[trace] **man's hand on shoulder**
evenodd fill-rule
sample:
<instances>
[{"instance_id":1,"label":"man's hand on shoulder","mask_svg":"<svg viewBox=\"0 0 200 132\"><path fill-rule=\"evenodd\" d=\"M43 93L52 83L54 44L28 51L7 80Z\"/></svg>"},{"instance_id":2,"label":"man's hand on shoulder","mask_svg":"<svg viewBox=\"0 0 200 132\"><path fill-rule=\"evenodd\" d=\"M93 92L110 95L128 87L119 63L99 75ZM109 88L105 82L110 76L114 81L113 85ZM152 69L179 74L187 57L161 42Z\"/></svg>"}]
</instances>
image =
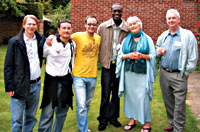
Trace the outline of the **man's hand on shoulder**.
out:
<instances>
[{"instance_id":1,"label":"man's hand on shoulder","mask_svg":"<svg viewBox=\"0 0 200 132\"><path fill-rule=\"evenodd\" d=\"M55 35L51 35L46 39L45 43L49 46L52 46L52 41L54 37L57 37Z\"/></svg>"}]
</instances>

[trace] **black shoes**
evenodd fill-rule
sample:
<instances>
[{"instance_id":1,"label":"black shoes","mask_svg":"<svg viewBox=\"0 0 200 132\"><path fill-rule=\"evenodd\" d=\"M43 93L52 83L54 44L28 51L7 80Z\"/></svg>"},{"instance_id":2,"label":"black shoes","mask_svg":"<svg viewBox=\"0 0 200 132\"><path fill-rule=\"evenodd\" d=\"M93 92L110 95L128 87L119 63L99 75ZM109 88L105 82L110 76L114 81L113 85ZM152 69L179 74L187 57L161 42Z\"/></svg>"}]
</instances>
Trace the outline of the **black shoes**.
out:
<instances>
[{"instance_id":1,"label":"black shoes","mask_svg":"<svg viewBox=\"0 0 200 132\"><path fill-rule=\"evenodd\" d=\"M105 130L108 123L106 122L108 121L102 121L104 122L100 122L98 128L99 131L101 131ZM109 120L110 124L111 124L116 127L120 127L121 125L121 123L116 119L111 119L113 120Z\"/></svg>"},{"instance_id":2,"label":"black shoes","mask_svg":"<svg viewBox=\"0 0 200 132\"><path fill-rule=\"evenodd\" d=\"M109 120L110 124L111 124L116 127L121 127L121 123L116 119L111 119L113 120Z\"/></svg>"},{"instance_id":3,"label":"black shoes","mask_svg":"<svg viewBox=\"0 0 200 132\"><path fill-rule=\"evenodd\" d=\"M101 122L98 127L98 130L101 131L105 130L107 125L107 122Z\"/></svg>"}]
</instances>

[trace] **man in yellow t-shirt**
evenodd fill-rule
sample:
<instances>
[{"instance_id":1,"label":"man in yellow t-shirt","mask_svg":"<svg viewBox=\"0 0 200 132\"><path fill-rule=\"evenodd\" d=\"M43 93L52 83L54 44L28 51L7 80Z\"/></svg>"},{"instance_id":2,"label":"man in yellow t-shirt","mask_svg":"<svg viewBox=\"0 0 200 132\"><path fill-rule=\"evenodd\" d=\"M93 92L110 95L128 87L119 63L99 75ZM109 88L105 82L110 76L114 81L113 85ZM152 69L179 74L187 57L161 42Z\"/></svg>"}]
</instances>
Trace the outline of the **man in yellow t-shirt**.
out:
<instances>
[{"instance_id":1,"label":"man in yellow t-shirt","mask_svg":"<svg viewBox=\"0 0 200 132\"><path fill-rule=\"evenodd\" d=\"M89 36L87 32L77 32L72 35L73 41L74 41L78 44L78 48L76 50L76 57L73 72L73 76L95 78L97 77L97 64L98 56L100 41L100 37L97 35ZM89 27L91 27L90 25Z\"/></svg>"},{"instance_id":2,"label":"man in yellow t-shirt","mask_svg":"<svg viewBox=\"0 0 200 132\"><path fill-rule=\"evenodd\" d=\"M100 36L96 34L95 33L97 29L98 20L97 20L95 16L87 16L85 20L85 25L86 31L84 32L79 32L72 34L72 38L76 45L75 58L74 67L72 71L73 79L73 83L76 96L77 115L78 125L79 132L89 132L88 125L87 115L89 110L89 104L91 101L94 94L96 83L98 70L97 69L97 64L100 45ZM54 35L47 37L46 43L50 46Z\"/></svg>"},{"instance_id":3,"label":"man in yellow t-shirt","mask_svg":"<svg viewBox=\"0 0 200 132\"><path fill-rule=\"evenodd\" d=\"M96 34L95 33L97 29L97 26L98 22L95 16L88 16L85 21L85 25L86 31L84 32L78 32L73 34L72 37L73 41L75 41L76 45L77 45L75 53L75 59L73 73L72 71L73 77L73 82L76 98L77 114L78 126L79 132L88 132L88 123L87 116L89 109L89 104L91 101L94 94L96 84L97 76L97 66L98 56L100 44L100 36Z\"/></svg>"}]
</instances>

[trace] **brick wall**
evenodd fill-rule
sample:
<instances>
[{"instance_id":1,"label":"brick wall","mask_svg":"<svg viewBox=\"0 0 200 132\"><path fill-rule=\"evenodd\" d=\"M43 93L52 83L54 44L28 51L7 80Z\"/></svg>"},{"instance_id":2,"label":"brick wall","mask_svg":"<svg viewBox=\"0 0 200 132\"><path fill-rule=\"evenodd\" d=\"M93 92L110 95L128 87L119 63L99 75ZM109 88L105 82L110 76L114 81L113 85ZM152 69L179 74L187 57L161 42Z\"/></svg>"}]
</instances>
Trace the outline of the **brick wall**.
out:
<instances>
[{"instance_id":1,"label":"brick wall","mask_svg":"<svg viewBox=\"0 0 200 132\"><path fill-rule=\"evenodd\" d=\"M13 36L17 35L21 27L21 22L15 21L17 20L9 19L0 19L0 43L2 43L3 39L9 36Z\"/></svg>"},{"instance_id":2,"label":"brick wall","mask_svg":"<svg viewBox=\"0 0 200 132\"><path fill-rule=\"evenodd\" d=\"M130 16L137 16L142 20L143 24L143 31L150 35L154 41L155 43L157 39L157 38L162 32L168 28L166 23L165 14L166 16L166 11L170 8L175 8L180 12L181 18L181 26L188 29L193 30L195 27L197 23L197 19L200 15L200 11L198 9L198 4L192 0L71 0L71 20L73 25L74 31L75 32L79 31L83 31L85 30L84 25L84 21L86 16L89 15L96 15L100 23L111 18L111 13L110 9L113 3L119 3L123 5L124 6L123 13L123 17L125 20Z\"/></svg>"},{"instance_id":3,"label":"brick wall","mask_svg":"<svg viewBox=\"0 0 200 132\"><path fill-rule=\"evenodd\" d=\"M8 19L0 19L0 43L2 43L4 38L16 36L19 32L22 26L22 20ZM42 19L39 23L38 31L41 33L45 32L43 30L43 21Z\"/></svg>"}]
</instances>

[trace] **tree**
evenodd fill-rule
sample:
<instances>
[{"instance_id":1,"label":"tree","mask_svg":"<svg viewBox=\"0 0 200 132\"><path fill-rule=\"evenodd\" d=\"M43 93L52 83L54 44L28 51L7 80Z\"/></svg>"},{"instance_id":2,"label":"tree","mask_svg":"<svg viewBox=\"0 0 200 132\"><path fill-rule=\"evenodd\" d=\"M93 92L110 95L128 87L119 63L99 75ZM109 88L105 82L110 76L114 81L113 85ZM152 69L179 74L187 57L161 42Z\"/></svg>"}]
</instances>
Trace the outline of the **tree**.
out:
<instances>
[{"instance_id":1,"label":"tree","mask_svg":"<svg viewBox=\"0 0 200 132\"><path fill-rule=\"evenodd\" d=\"M5 17L13 17L11 16L19 17L23 17L24 15L23 11L26 10L26 7L22 5L18 4L17 4L15 0L0 0L0 18Z\"/></svg>"},{"instance_id":2,"label":"tree","mask_svg":"<svg viewBox=\"0 0 200 132\"><path fill-rule=\"evenodd\" d=\"M51 0L51 3L53 7L53 9L55 9L61 6L66 7L67 5L71 0Z\"/></svg>"},{"instance_id":3,"label":"tree","mask_svg":"<svg viewBox=\"0 0 200 132\"><path fill-rule=\"evenodd\" d=\"M64 6L60 6L55 9L54 9L46 15L45 16L50 19L53 21L51 22L50 25L55 31L53 32L56 32L58 25L57 25L59 20L66 19L70 19L71 9L71 2L70 2L66 5L68 6L62 7Z\"/></svg>"}]
</instances>

